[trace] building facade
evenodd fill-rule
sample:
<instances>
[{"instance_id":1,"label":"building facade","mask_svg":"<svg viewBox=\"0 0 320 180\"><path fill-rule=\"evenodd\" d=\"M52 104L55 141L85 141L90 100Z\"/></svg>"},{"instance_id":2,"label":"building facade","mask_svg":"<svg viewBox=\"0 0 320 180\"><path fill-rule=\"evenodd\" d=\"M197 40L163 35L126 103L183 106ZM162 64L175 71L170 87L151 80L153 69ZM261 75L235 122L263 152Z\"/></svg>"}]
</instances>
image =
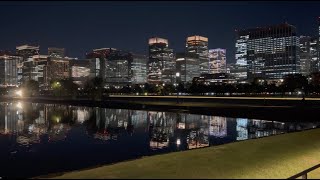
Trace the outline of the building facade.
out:
<instances>
[{"instance_id":1,"label":"building facade","mask_svg":"<svg viewBox=\"0 0 320 180\"><path fill-rule=\"evenodd\" d=\"M94 66L96 71L91 75L94 75L94 77L99 77L103 79L104 80L106 75L105 71L106 65L105 66L106 60L106 59L109 55L112 50L117 50L113 48L101 48L99 49L95 49L91 52L86 54L86 58L89 59L91 59L91 65L93 68Z\"/></svg>"},{"instance_id":2,"label":"building facade","mask_svg":"<svg viewBox=\"0 0 320 180\"><path fill-rule=\"evenodd\" d=\"M132 76L131 65L132 67L133 58L131 53L119 50L112 50L109 55L109 56L106 57L105 68L105 72L106 76L105 77L105 81L107 85L124 85L131 84Z\"/></svg>"},{"instance_id":3,"label":"building facade","mask_svg":"<svg viewBox=\"0 0 320 180\"><path fill-rule=\"evenodd\" d=\"M71 77L74 83L75 83L81 87L85 86L85 82L89 81L91 77L91 74L94 70L94 65L92 68L91 65L90 59L85 59L77 60L73 59L75 60L70 60L70 69Z\"/></svg>"},{"instance_id":4,"label":"building facade","mask_svg":"<svg viewBox=\"0 0 320 180\"><path fill-rule=\"evenodd\" d=\"M148 43L149 45L149 57L147 65L147 79L148 83L156 84L165 83L170 83L174 82L175 74L175 60L173 52L173 50L168 48L168 41L169 40L161 38L155 37L154 38L150 38Z\"/></svg>"},{"instance_id":5,"label":"building facade","mask_svg":"<svg viewBox=\"0 0 320 180\"><path fill-rule=\"evenodd\" d=\"M319 41L317 36L313 37L311 37L310 40L310 54L311 58L310 67L310 73L318 72L320 71L319 52Z\"/></svg>"},{"instance_id":6,"label":"building facade","mask_svg":"<svg viewBox=\"0 0 320 180\"><path fill-rule=\"evenodd\" d=\"M191 83L194 77L199 77L200 75L199 59L199 55L198 54L190 53L177 53L176 56L176 71L180 73L180 77L177 79L179 82L186 83L190 82Z\"/></svg>"},{"instance_id":7,"label":"building facade","mask_svg":"<svg viewBox=\"0 0 320 180\"><path fill-rule=\"evenodd\" d=\"M205 74L210 73L209 70L209 66L208 47L208 38L206 37L195 35L196 36L191 36L187 38L186 43L186 52L191 53L193 53L199 55L200 72L201 74Z\"/></svg>"},{"instance_id":8,"label":"building facade","mask_svg":"<svg viewBox=\"0 0 320 180\"><path fill-rule=\"evenodd\" d=\"M27 80L31 80L33 75L34 67L33 58L31 58L35 55L39 55L39 50L40 46L20 45L22 46L16 46L16 54L21 57L22 57L22 77L20 81L21 81L20 84L23 81Z\"/></svg>"},{"instance_id":9,"label":"building facade","mask_svg":"<svg viewBox=\"0 0 320 180\"><path fill-rule=\"evenodd\" d=\"M9 86L18 86L19 84L19 80L18 73L21 68L19 68L19 63L21 63L23 58L15 55L10 55L10 53L4 52L0 52L0 86L6 87Z\"/></svg>"},{"instance_id":10,"label":"building facade","mask_svg":"<svg viewBox=\"0 0 320 180\"><path fill-rule=\"evenodd\" d=\"M232 79L233 77L236 81L241 82L246 81L247 77L247 67L243 65L236 63L229 63L231 64L227 64L227 74L229 74Z\"/></svg>"},{"instance_id":11,"label":"building facade","mask_svg":"<svg viewBox=\"0 0 320 180\"><path fill-rule=\"evenodd\" d=\"M249 37L249 35L245 34L241 34L237 36L236 45L236 55L235 53L236 64L232 65L231 69L230 67L230 72L232 68L235 69L237 69L237 76L242 79L245 80L247 79L247 70L248 66L247 59L247 44ZM242 70L239 73L238 69ZM237 30L236 31L237 33Z\"/></svg>"},{"instance_id":12,"label":"building facade","mask_svg":"<svg viewBox=\"0 0 320 180\"><path fill-rule=\"evenodd\" d=\"M47 84L45 82L45 69L47 66L48 60L48 56L46 55L34 55L32 58L33 67L32 70L31 75L31 79L32 79L39 82L39 87L40 89L44 88Z\"/></svg>"},{"instance_id":13,"label":"building facade","mask_svg":"<svg viewBox=\"0 0 320 180\"><path fill-rule=\"evenodd\" d=\"M301 71L302 75L306 76L310 74L311 70L311 55L310 51L311 47L310 48L311 41L311 37L307 36L300 36L300 45L299 43L300 49L300 57Z\"/></svg>"},{"instance_id":14,"label":"building facade","mask_svg":"<svg viewBox=\"0 0 320 180\"><path fill-rule=\"evenodd\" d=\"M218 48L219 49L210 49L209 52L209 74L222 73L226 73L226 49L222 49Z\"/></svg>"},{"instance_id":15,"label":"building facade","mask_svg":"<svg viewBox=\"0 0 320 180\"><path fill-rule=\"evenodd\" d=\"M132 53L131 53L113 48L101 48L99 49L94 49L93 52L87 54L86 57L92 60L91 64L94 68L94 73L103 79L105 85L117 85L121 86L129 84L131 84L132 78L132 69L131 71L133 59Z\"/></svg>"},{"instance_id":16,"label":"building facade","mask_svg":"<svg viewBox=\"0 0 320 180\"><path fill-rule=\"evenodd\" d=\"M133 60L131 68L132 74L132 83L135 84L143 84L147 82L147 61L148 59L146 55L134 54L133 55Z\"/></svg>"},{"instance_id":17,"label":"building facade","mask_svg":"<svg viewBox=\"0 0 320 180\"><path fill-rule=\"evenodd\" d=\"M272 79L282 79L285 75L299 73L300 71L299 44L299 37L297 37L296 28L288 23L266 27L243 30L237 31L237 42L236 46L238 46L237 51L236 57L239 62L237 63L243 64L247 63L247 76L249 81L251 81L255 78Z\"/></svg>"},{"instance_id":18,"label":"building facade","mask_svg":"<svg viewBox=\"0 0 320 180\"><path fill-rule=\"evenodd\" d=\"M48 61L45 71L45 83L49 85L51 81L56 80L67 79L71 77L71 73L70 69L71 61L73 59L63 58L50 57L49 56Z\"/></svg>"}]
</instances>

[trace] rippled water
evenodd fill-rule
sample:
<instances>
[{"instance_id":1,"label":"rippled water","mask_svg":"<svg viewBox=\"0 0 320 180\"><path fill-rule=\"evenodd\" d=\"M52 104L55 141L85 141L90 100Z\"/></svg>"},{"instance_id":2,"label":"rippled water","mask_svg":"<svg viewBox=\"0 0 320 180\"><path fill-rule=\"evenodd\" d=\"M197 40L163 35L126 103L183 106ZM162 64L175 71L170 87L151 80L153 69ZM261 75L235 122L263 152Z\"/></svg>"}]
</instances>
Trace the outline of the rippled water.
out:
<instances>
[{"instance_id":1,"label":"rippled water","mask_svg":"<svg viewBox=\"0 0 320 180\"><path fill-rule=\"evenodd\" d=\"M319 127L320 123L316 122L281 122L240 118L233 118L182 113L147 111L141 110L113 109L58 105L54 104L25 103L19 102L10 102L8 103L0 103L0 154L1 164L0 177L31 177L64 171L68 171L127 160L157 154L212 146L242 140L267 136Z\"/></svg>"}]
</instances>

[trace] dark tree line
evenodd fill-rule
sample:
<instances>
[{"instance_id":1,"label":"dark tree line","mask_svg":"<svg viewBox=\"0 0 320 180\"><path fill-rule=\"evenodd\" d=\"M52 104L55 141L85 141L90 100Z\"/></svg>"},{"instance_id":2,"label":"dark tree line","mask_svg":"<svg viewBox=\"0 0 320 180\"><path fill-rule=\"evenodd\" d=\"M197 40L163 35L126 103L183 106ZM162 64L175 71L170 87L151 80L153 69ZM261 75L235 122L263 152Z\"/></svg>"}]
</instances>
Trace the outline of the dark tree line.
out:
<instances>
[{"instance_id":1,"label":"dark tree line","mask_svg":"<svg viewBox=\"0 0 320 180\"><path fill-rule=\"evenodd\" d=\"M192 83L185 83L187 84L180 83L175 85L173 84L163 84L159 85L144 83L146 84L135 84L118 87L116 86L109 86L105 87L103 79L98 77L88 80L81 89L78 84L74 83L72 79L58 80L54 80L50 82L51 92L44 92L43 95L50 93L56 96L70 96L74 97L81 96L89 97L93 99L99 99L110 94L136 94L143 95L147 93L154 95L170 95L174 93L186 93L194 95L205 95L209 93L217 95L225 95L226 92L232 95L236 93L241 93L245 95L265 93L275 93L284 95L287 92L300 92L300 94L309 95L312 93L320 93L320 73L314 73L307 77L300 74L288 75L283 78L283 82L279 84L273 83L268 83L261 79L256 78L251 83L227 84L224 83L220 84L211 84L207 85L202 82L193 81ZM23 83L20 87L24 92L24 96L34 96L39 94L39 82L32 80L23 82ZM6 93L6 91L0 88L0 92Z\"/></svg>"}]
</instances>

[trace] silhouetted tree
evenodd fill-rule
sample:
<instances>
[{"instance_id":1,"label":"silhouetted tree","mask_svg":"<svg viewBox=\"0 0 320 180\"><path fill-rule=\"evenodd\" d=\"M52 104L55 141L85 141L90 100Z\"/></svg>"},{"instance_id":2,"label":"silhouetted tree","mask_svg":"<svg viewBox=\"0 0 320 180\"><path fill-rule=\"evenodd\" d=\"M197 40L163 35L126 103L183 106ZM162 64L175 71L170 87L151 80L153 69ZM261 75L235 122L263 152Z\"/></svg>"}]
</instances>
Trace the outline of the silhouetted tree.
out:
<instances>
[{"instance_id":1,"label":"silhouetted tree","mask_svg":"<svg viewBox=\"0 0 320 180\"><path fill-rule=\"evenodd\" d=\"M143 89L139 86L141 85L135 84L132 89L132 92L135 93L143 93Z\"/></svg>"},{"instance_id":2,"label":"silhouetted tree","mask_svg":"<svg viewBox=\"0 0 320 180\"><path fill-rule=\"evenodd\" d=\"M84 87L86 93L94 100L100 99L102 96L103 87L104 87L103 79L99 77L96 77L92 79L88 81L87 81Z\"/></svg>"},{"instance_id":3,"label":"silhouetted tree","mask_svg":"<svg viewBox=\"0 0 320 180\"><path fill-rule=\"evenodd\" d=\"M285 91L293 92L294 91L297 89L305 89L303 88L307 87L308 82L306 77L301 74L290 74L285 76L284 79L282 86L284 87Z\"/></svg>"},{"instance_id":4,"label":"silhouetted tree","mask_svg":"<svg viewBox=\"0 0 320 180\"><path fill-rule=\"evenodd\" d=\"M31 79L32 80L27 80L23 82L21 86L20 86L23 91L23 95L26 96L31 96L38 95L39 91L39 82Z\"/></svg>"}]
</instances>

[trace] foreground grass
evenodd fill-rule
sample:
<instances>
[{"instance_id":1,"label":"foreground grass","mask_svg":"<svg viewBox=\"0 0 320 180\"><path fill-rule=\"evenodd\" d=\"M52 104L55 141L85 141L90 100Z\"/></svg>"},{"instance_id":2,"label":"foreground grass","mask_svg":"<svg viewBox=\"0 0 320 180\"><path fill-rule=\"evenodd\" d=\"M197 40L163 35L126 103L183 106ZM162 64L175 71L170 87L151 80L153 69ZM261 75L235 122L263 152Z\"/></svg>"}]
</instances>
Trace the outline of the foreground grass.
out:
<instances>
[{"instance_id":1,"label":"foreground grass","mask_svg":"<svg viewBox=\"0 0 320 180\"><path fill-rule=\"evenodd\" d=\"M118 163L113 165L109 165L93 169L67 173L54 178L287 178L310 167L320 163L320 129L314 129L312 130L286 134L264 138L245 141L200 149L153 156L131 161ZM308 175L308 178L320 178L320 169Z\"/></svg>"}]
</instances>

